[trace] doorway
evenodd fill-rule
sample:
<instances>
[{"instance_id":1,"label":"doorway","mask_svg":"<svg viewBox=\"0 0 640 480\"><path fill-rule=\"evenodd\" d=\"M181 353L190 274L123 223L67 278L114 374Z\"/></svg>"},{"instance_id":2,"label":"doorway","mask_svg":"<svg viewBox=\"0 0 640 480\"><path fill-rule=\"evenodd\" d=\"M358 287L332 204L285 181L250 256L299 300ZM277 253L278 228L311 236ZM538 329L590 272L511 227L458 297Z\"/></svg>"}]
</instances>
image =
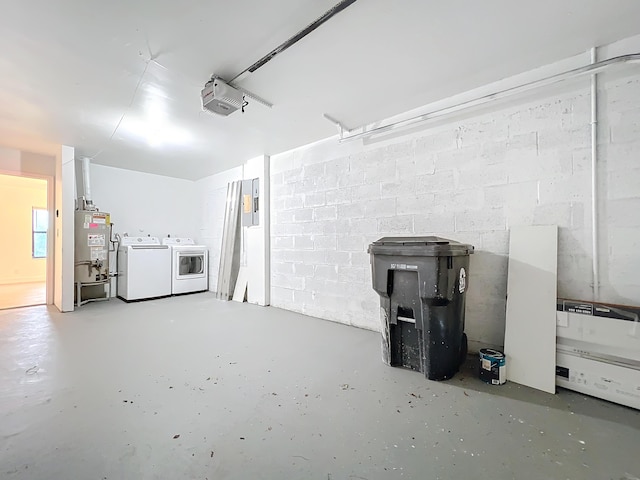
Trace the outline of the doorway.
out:
<instances>
[{"instance_id":1,"label":"doorway","mask_svg":"<svg viewBox=\"0 0 640 480\"><path fill-rule=\"evenodd\" d=\"M37 178L0 174L0 223L3 232L0 236L0 309L23 307L48 303L47 288L51 242L50 234L52 221L49 212L50 201L49 182L46 178Z\"/></svg>"}]
</instances>

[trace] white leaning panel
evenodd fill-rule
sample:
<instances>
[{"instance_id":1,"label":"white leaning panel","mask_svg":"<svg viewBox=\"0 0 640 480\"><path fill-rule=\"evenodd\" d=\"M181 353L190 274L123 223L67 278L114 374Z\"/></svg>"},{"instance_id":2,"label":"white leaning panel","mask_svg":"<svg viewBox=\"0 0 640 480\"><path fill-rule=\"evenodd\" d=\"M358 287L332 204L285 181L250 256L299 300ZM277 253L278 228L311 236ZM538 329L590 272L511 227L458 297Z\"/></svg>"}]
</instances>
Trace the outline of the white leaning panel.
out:
<instances>
[{"instance_id":1,"label":"white leaning panel","mask_svg":"<svg viewBox=\"0 0 640 480\"><path fill-rule=\"evenodd\" d=\"M556 343L557 256L557 226L541 226L517 227L511 229L508 271L505 343L506 367L508 380L551 393L555 393Z\"/></svg>"}]
</instances>

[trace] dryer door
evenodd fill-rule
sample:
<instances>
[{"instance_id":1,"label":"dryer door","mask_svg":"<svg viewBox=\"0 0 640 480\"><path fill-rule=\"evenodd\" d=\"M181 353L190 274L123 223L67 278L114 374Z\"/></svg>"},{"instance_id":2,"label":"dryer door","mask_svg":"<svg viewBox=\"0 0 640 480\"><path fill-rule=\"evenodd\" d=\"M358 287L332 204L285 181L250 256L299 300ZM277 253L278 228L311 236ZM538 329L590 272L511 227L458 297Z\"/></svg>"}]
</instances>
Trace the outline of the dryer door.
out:
<instances>
[{"instance_id":1,"label":"dryer door","mask_svg":"<svg viewBox=\"0 0 640 480\"><path fill-rule=\"evenodd\" d=\"M177 252L176 257L176 279L179 280L184 279L201 278L206 275L205 268L205 252Z\"/></svg>"}]
</instances>

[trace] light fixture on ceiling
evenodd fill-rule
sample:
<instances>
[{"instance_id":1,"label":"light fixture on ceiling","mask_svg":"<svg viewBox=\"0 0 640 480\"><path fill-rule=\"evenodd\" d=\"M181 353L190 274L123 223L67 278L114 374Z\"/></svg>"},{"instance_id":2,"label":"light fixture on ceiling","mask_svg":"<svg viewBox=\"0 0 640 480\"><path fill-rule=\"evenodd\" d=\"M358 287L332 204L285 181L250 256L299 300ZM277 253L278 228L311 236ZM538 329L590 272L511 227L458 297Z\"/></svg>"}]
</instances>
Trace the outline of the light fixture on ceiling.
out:
<instances>
[{"instance_id":1,"label":"light fixture on ceiling","mask_svg":"<svg viewBox=\"0 0 640 480\"><path fill-rule=\"evenodd\" d=\"M146 142L150 147L157 148L167 146L176 146L188 144L192 141L192 135L185 129L177 126L171 122L165 93L161 89L156 86L147 87L147 97L144 106L144 112L143 116L133 117L129 117L124 120L122 127L126 132Z\"/></svg>"},{"instance_id":2,"label":"light fixture on ceiling","mask_svg":"<svg viewBox=\"0 0 640 480\"><path fill-rule=\"evenodd\" d=\"M173 125L161 118L155 120L150 118L142 119L136 119L133 118L125 120L123 127L130 134L145 141L150 147L157 148L168 146L177 146L189 144L192 140L192 136L187 130Z\"/></svg>"}]
</instances>

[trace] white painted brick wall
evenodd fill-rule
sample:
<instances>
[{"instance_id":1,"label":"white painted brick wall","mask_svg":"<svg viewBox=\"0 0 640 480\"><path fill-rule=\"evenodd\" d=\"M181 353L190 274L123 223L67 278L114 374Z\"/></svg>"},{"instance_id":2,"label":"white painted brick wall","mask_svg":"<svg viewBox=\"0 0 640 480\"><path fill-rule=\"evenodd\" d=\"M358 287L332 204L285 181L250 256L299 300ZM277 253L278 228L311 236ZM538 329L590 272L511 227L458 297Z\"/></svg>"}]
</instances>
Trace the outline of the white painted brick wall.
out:
<instances>
[{"instance_id":1,"label":"white painted brick wall","mask_svg":"<svg viewBox=\"0 0 640 480\"><path fill-rule=\"evenodd\" d=\"M601 295L618 303L640 303L640 282L638 274L640 267L640 81L636 75L607 83L605 100L599 106L604 115L599 125L602 140L600 149L602 160L601 176L599 184L601 199L599 211L602 225L599 237L602 255L600 265L602 278L601 287Z\"/></svg>"},{"instance_id":2,"label":"white painted brick wall","mask_svg":"<svg viewBox=\"0 0 640 480\"><path fill-rule=\"evenodd\" d=\"M378 298L372 289L367 245L379 237L393 235L438 235L473 244L477 249L471 260L467 306L467 331L473 348L503 344L509 228L515 225L557 224L560 228L559 247L559 296L590 299L592 294L591 277L590 116L588 91L582 90L482 114L467 120L364 145L354 142L339 144L334 138L272 158L272 250L273 280L272 305L339 322L371 329L379 329ZM600 125L601 252L601 301L640 304L640 146L640 79L623 78L604 83Z\"/></svg>"}]
</instances>

